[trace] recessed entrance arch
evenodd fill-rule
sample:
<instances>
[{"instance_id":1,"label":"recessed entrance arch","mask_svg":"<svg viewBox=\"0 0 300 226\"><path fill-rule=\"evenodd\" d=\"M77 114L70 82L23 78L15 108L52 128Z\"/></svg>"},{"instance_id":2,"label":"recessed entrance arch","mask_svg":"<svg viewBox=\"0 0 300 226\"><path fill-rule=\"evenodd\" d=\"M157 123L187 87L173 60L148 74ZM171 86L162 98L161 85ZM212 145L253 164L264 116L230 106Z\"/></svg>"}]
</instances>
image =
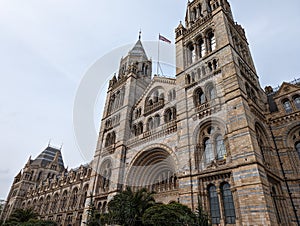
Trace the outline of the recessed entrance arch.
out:
<instances>
[{"instance_id":1,"label":"recessed entrance arch","mask_svg":"<svg viewBox=\"0 0 300 226\"><path fill-rule=\"evenodd\" d=\"M177 188L177 180L175 162L173 158L170 153L165 150L161 148L153 148L142 152L137 157L134 161L129 170L127 177L126 185L132 187L133 190L136 190L140 188L146 188L150 191L162 191L173 190Z\"/></svg>"}]
</instances>

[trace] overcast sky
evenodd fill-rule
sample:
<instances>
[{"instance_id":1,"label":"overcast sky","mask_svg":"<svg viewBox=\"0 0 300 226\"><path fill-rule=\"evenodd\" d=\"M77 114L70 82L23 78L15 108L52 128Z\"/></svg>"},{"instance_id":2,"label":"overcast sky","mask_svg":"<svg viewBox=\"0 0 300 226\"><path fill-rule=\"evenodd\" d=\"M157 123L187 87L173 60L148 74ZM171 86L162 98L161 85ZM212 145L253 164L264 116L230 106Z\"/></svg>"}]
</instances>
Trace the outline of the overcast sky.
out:
<instances>
[{"instance_id":1,"label":"overcast sky","mask_svg":"<svg viewBox=\"0 0 300 226\"><path fill-rule=\"evenodd\" d=\"M142 29L142 40L147 41L155 41L159 32L174 42L174 28L178 25L180 20L184 20L186 0L154 0L150 1L140 0L117 1L85 0L0 0L0 74L1 78L0 89L0 146L1 150L0 167L0 199L5 199L11 185L13 178L25 164L31 154L34 159L47 145L50 138L53 145L59 146L64 142L63 153L65 165L71 167L76 167L91 160L83 157L77 147L72 124L74 99L81 80L91 65L105 54L118 47L136 42L140 28ZM299 70L300 30L300 0L281 1L277 0L254 0L248 1L230 0L235 18L245 28L262 86L271 85L276 86L285 81L289 81L300 76ZM96 128L98 128L101 117L101 102L95 110ZM117 63L121 59L115 59Z\"/></svg>"}]
</instances>

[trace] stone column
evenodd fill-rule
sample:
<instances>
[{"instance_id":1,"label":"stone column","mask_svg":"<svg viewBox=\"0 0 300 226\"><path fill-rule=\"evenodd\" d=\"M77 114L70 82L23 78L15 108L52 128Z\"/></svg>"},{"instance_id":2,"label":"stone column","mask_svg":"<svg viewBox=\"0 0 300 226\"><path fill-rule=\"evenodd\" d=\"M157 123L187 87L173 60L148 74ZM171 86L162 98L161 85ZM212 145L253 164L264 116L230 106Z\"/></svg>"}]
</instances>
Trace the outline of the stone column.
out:
<instances>
[{"instance_id":1,"label":"stone column","mask_svg":"<svg viewBox=\"0 0 300 226\"><path fill-rule=\"evenodd\" d=\"M222 192L220 188L217 188L217 192L220 208L220 225L225 225L225 218L224 205L222 197Z\"/></svg>"}]
</instances>

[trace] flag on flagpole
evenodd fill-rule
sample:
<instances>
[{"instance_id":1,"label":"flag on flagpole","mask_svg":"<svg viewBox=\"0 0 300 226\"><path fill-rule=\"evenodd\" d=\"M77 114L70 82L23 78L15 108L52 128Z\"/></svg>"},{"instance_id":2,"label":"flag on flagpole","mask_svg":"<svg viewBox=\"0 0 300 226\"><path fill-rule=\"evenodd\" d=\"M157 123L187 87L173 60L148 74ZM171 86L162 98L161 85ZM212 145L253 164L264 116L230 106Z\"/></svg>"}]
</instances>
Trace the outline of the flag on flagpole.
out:
<instances>
[{"instance_id":1,"label":"flag on flagpole","mask_svg":"<svg viewBox=\"0 0 300 226\"><path fill-rule=\"evenodd\" d=\"M159 34L159 40L166 42L170 44L171 44L171 41L163 36Z\"/></svg>"}]
</instances>

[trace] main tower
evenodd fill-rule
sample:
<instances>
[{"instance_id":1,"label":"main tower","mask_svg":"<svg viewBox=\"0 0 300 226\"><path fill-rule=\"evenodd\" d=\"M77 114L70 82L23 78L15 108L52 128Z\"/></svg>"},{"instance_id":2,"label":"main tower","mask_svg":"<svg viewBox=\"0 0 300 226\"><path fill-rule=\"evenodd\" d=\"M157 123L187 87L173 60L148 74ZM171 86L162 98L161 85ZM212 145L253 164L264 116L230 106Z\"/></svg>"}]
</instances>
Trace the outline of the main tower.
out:
<instances>
[{"instance_id":1,"label":"main tower","mask_svg":"<svg viewBox=\"0 0 300 226\"><path fill-rule=\"evenodd\" d=\"M176 30L176 70L178 129L180 136L177 149L177 154L183 163L179 176L179 194L181 202L195 208L198 201L207 210L214 225L294 225L288 218L293 216L290 201L287 194L276 150L267 122L267 98L260 86L256 70L251 55L244 29L234 21L230 5L227 0L195 0L188 2L186 13L185 24L180 23Z\"/></svg>"}]
</instances>

